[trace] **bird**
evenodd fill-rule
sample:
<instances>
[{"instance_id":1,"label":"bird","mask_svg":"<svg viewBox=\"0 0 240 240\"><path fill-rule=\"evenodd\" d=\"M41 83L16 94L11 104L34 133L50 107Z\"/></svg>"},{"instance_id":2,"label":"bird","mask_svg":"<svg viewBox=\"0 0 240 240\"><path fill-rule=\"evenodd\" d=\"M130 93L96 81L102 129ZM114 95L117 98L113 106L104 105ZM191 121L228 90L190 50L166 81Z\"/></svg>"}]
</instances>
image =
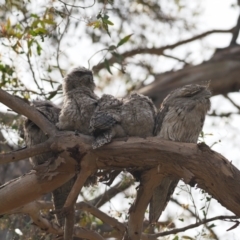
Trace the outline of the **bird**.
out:
<instances>
[{"instance_id":1,"label":"bird","mask_svg":"<svg viewBox=\"0 0 240 240\"><path fill-rule=\"evenodd\" d=\"M123 99L123 105L121 111L121 119L122 117L121 125L128 136L134 136L146 138L146 137L153 136L153 129L154 131L156 113L157 111L151 99L144 95L133 92L127 97Z\"/></svg>"},{"instance_id":2,"label":"bird","mask_svg":"<svg viewBox=\"0 0 240 240\"><path fill-rule=\"evenodd\" d=\"M107 94L103 95L98 102L98 106L90 122L90 128L93 133L95 140L93 143L93 148L97 148L102 146L107 143L111 142L112 138L123 137L129 137L133 136L145 138L149 136L153 136L153 132L155 124L156 108L153 103L151 99L141 94L135 93L134 92L121 100ZM104 171L105 177L102 178L109 186L121 171L114 170L109 173L108 171ZM135 178L139 180L139 175L141 172L134 170L130 171Z\"/></svg>"},{"instance_id":3,"label":"bird","mask_svg":"<svg viewBox=\"0 0 240 240\"><path fill-rule=\"evenodd\" d=\"M191 85L186 85L173 91L164 99L156 116L156 122L154 130L154 135L162 139L173 141L191 143L197 143L199 135L202 130L206 115L211 105L210 101L211 93L207 85L189 84ZM179 180L171 176L167 176L162 181L154 190L149 209L149 222L154 223L158 220L162 212L165 208L178 183Z\"/></svg>"},{"instance_id":4,"label":"bird","mask_svg":"<svg viewBox=\"0 0 240 240\"><path fill-rule=\"evenodd\" d=\"M94 93L95 85L92 71L87 69L82 66L72 68L63 80L63 85L62 83L63 91L63 105L60 114L58 123L56 125L59 130L70 130L79 133L87 135L91 135L89 128L90 120L97 106L97 100L100 98ZM85 186L92 185L96 183L97 178L94 174L88 178L84 185ZM67 191L62 194L66 195L69 194L73 186L74 182L68 187ZM61 202L61 206L64 206L65 201ZM59 190L59 196L61 193ZM76 179L76 176L73 178Z\"/></svg>"},{"instance_id":5,"label":"bird","mask_svg":"<svg viewBox=\"0 0 240 240\"><path fill-rule=\"evenodd\" d=\"M40 128L33 122L29 119L25 119L23 126L24 134L24 138L27 146L29 147L43 142L47 140L48 138ZM49 101L45 100L35 100L30 104L34 107L51 122L55 125L58 121L59 114L61 109L56 105ZM40 155L36 156L30 158L30 162L33 167L37 166L44 163L50 158L52 158L56 156L52 153L45 153Z\"/></svg>"},{"instance_id":6,"label":"bird","mask_svg":"<svg viewBox=\"0 0 240 240\"><path fill-rule=\"evenodd\" d=\"M55 125L61 130L68 130L77 131L83 134L91 135L89 128L90 120L97 106L97 101L99 98L94 92L95 86L92 71L80 66L72 69L66 76L63 81L63 104L59 118L59 122Z\"/></svg>"},{"instance_id":7,"label":"bird","mask_svg":"<svg viewBox=\"0 0 240 240\"><path fill-rule=\"evenodd\" d=\"M116 98L111 95L107 94L103 94L101 98L98 101L96 109L90 121L90 131L95 137L95 138L92 145L93 149L99 148L100 147L107 143L111 142L112 138L117 137L122 137L126 136L126 134L121 125L121 108L123 104L122 100Z\"/></svg>"},{"instance_id":8,"label":"bird","mask_svg":"<svg viewBox=\"0 0 240 240\"><path fill-rule=\"evenodd\" d=\"M46 141L48 138L42 130L33 122L29 119L25 119L23 126L24 134L24 138L27 146L29 147ZM55 125L58 121L59 115L61 109L56 105L49 101L45 100L34 100L31 105L34 107L44 116L51 122ZM54 208L54 210L61 210L67 198L69 192L71 188L74 183L75 179L72 178L67 182L60 187L54 190L52 193ZM45 163L48 161L53 161L57 157L57 153L50 152L39 155L30 158L31 165L35 168L40 165ZM61 214L56 214L56 219L59 225L63 227L63 218Z\"/></svg>"},{"instance_id":9,"label":"bird","mask_svg":"<svg viewBox=\"0 0 240 240\"><path fill-rule=\"evenodd\" d=\"M143 95L136 93L131 93L130 95L122 100L116 98L108 94L104 94L98 101L98 105L91 119L90 124L90 130L95 137L94 148L96 148L108 143L114 138L120 137L131 136L144 137L153 136L153 131L155 123L156 108L151 100L147 97Z\"/></svg>"}]
</instances>

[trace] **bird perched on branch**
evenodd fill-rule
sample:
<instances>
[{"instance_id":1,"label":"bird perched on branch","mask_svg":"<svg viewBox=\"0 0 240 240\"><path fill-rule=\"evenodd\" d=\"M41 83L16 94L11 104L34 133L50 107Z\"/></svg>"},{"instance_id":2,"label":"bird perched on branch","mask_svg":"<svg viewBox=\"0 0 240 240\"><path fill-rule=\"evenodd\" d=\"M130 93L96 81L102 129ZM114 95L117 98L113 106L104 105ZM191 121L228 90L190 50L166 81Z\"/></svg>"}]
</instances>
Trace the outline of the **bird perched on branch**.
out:
<instances>
[{"instance_id":1,"label":"bird perched on branch","mask_svg":"<svg viewBox=\"0 0 240 240\"><path fill-rule=\"evenodd\" d=\"M110 142L112 138L128 136L134 136L143 137L152 136L155 122L156 109L151 100L147 97L137 93L133 93L125 99L120 100L110 95L104 94L98 101L98 105L91 119L90 126L90 130L96 138L94 145L94 149Z\"/></svg>"},{"instance_id":2,"label":"bird perched on branch","mask_svg":"<svg viewBox=\"0 0 240 240\"><path fill-rule=\"evenodd\" d=\"M134 136L143 137L152 136L155 123L156 109L154 105L151 100L147 97L143 95L135 93L131 93L126 99L120 100L110 95L104 95L100 98L98 102L98 106L91 120L90 124L90 128L93 133L95 137L95 141L93 143L93 148L97 148L105 144L110 142L113 138L129 136ZM116 177L121 171L105 171L102 180L105 181L109 186ZM133 170L132 174L138 179L138 172Z\"/></svg>"},{"instance_id":3,"label":"bird perched on branch","mask_svg":"<svg viewBox=\"0 0 240 240\"><path fill-rule=\"evenodd\" d=\"M155 123L156 109L151 99L141 94L135 93L133 93L123 100L123 104L121 112L121 119L122 117L121 125L128 136L133 136L144 137L153 136L153 131Z\"/></svg>"},{"instance_id":4,"label":"bird perched on branch","mask_svg":"<svg viewBox=\"0 0 240 240\"><path fill-rule=\"evenodd\" d=\"M59 121L57 127L62 130L76 130L83 134L90 134L89 130L89 126L90 120L96 108L97 104L98 97L94 93L95 84L93 79L93 75L91 71L83 67L77 67L70 71L70 73L64 78L63 83L63 95L64 97L62 109L59 117Z\"/></svg>"},{"instance_id":5,"label":"bird perched on branch","mask_svg":"<svg viewBox=\"0 0 240 240\"><path fill-rule=\"evenodd\" d=\"M156 123L154 131L154 135L161 138L172 141L192 143L197 143L198 138L203 126L206 114L210 107L210 101L211 93L207 86L193 84L191 85L187 85L173 91L164 99L156 118ZM170 175L169 177L165 177L159 186L155 188L153 196L150 203L149 216L150 223L156 222L165 208L179 180Z\"/></svg>"},{"instance_id":6,"label":"bird perched on branch","mask_svg":"<svg viewBox=\"0 0 240 240\"><path fill-rule=\"evenodd\" d=\"M99 147L107 143L111 142L111 139L115 137L121 137L126 136L126 134L123 129L121 125L121 108L123 104L121 100L114 97L112 95L104 94L98 101L97 107L91 119L90 124L90 132L92 132L95 137L95 139L92 145L94 149Z\"/></svg>"},{"instance_id":7,"label":"bird perched on branch","mask_svg":"<svg viewBox=\"0 0 240 240\"><path fill-rule=\"evenodd\" d=\"M48 138L40 128L34 123L30 119L26 119L24 123L24 136L27 146L29 147L46 141ZM61 109L49 101L42 101L38 100L33 102L32 105L51 122L55 125L58 121L59 115ZM58 210L62 209L67 197L70 190L75 180L71 179L60 187L54 190L52 194L53 196L54 210ZM40 155L35 156L30 158L30 161L33 167L37 167L37 166L45 163L48 161L53 161L58 155L52 152L48 152ZM57 214L57 220L62 227L63 223L63 218L61 214Z\"/></svg>"},{"instance_id":8,"label":"bird perched on branch","mask_svg":"<svg viewBox=\"0 0 240 240\"><path fill-rule=\"evenodd\" d=\"M41 143L47 140L48 138L40 128L33 122L29 119L26 119L24 123L23 130L24 128L24 138L28 147ZM51 122L55 125L58 121L58 119L60 112L60 108L49 101L45 101L37 100L30 104L34 107ZM50 158L56 156L52 153L46 153L36 156L30 158L30 162L34 167L41 164L45 163Z\"/></svg>"},{"instance_id":9,"label":"bird perched on branch","mask_svg":"<svg viewBox=\"0 0 240 240\"><path fill-rule=\"evenodd\" d=\"M78 132L83 134L90 135L89 126L90 120L94 111L97 105L98 97L94 93L95 85L92 72L84 67L76 67L71 70L66 76L63 80L63 104L59 118L59 122L55 125L61 130L74 130ZM87 186L96 182L96 176L93 175L88 178L84 185ZM68 191L63 193L68 195L73 187L74 182L69 187ZM66 199L61 204L63 207ZM74 206L71 207L74 208Z\"/></svg>"}]
</instances>

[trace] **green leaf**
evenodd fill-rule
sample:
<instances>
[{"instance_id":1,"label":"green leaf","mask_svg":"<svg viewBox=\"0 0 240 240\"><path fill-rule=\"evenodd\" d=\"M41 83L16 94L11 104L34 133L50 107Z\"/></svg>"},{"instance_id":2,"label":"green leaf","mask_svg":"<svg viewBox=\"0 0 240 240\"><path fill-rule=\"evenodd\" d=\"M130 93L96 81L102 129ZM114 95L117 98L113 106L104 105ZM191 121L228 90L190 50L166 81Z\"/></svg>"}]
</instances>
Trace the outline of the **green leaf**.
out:
<instances>
[{"instance_id":1,"label":"green leaf","mask_svg":"<svg viewBox=\"0 0 240 240\"><path fill-rule=\"evenodd\" d=\"M115 24L107 19L102 18L104 19L102 19L103 23L104 23L108 25L113 25Z\"/></svg>"},{"instance_id":2,"label":"green leaf","mask_svg":"<svg viewBox=\"0 0 240 240\"><path fill-rule=\"evenodd\" d=\"M179 238L180 237L176 236L171 240L179 240Z\"/></svg>"},{"instance_id":3,"label":"green leaf","mask_svg":"<svg viewBox=\"0 0 240 240\"><path fill-rule=\"evenodd\" d=\"M50 25L51 25L56 23L52 20L48 19L44 19L43 22Z\"/></svg>"},{"instance_id":4,"label":"green leaf","mask_svg":"<svg viewBox=\"0 0 240 240\"><path fill-rule=\"evenodd\" d=\"M207 201L207 202L211 200L213 198L209 197L206 197Z\"/></svg>"},{"instance_id":5,"label":"green leaf","mask_svg":"<svg viewBox=\"0 0 240 240\"><path fill-rule=\"evenodd\" d=\"M122 45L128 41L133 34L132 32L132 34L128 35L120 40L117 45L117 47L118 47Z\"/></svg>"},{"instance_id":6,"label":"green leaf","mask_svg":"<svg viewBox=\"0 0 240 240\"><path fill-rule=\"evenodd\" d=\"M109 16L107 14L103 14L105 15L101 18L105 19L109 19Z\"/></svg>"},{"instance_id":7,"label":"green leaf","mask_svg":"<svg viewBox=\"0 0 240 240\"><path fill-rule=\"evenodd\" d=\"M183 218L179 218L178 220L184 222L184 219Z\"/></svg>"},{"instance_id":8,"label":"green leaf","mask_svg":"<svg viewBox=\"0 0 240 240\"><path fill-rule=\"evenodd\" d=\"M194 239L188 236L182 236L182 239L189 239L191 240Z\"/></svg>"},{"instance_id":9,"label":"green leaf","mask_svg":"<svg viewBox=\"0 0 240 240\"><path fill-rule=\"evenodd\" d=\"M207 227L210 228L216 227L216 226L214 223L209 226Z\"/></svg>"},{"instance_id":10,"label":"green leaf","mask_svg":"<svg viewBox=\"0 0 240 240\"><path fill-rule=\"evenodd\" d=\"M43 34L47 33L47 30L44 28L37 28L33 31L36 33L40 35Z\"/></svg>"},{"instance_id":11,"label":"green leaf","mask_svg":"<svg viewBox=\"0 0 240 240\"><path fill-rule=\"evenodd\" d=\"M112 55L116 58L118 62L122 62L123 58L122 59L122 55L120 55L120 54L116 52L112 52Z\"/></svg>"},{"instance_id":12,"label":"green leaf","mask_svg":"<svg viewBox=\"0 0 240 240\"><path fill-rule=\"evenodd\" d=\"M111 47L110 45L108 49L110 50L108 51L112 51L115 50L117 47L115 45L111 45Z\"/></svg>"},{"instance_id":13,"label":"green leaf","mask_svg":"<svg viewBox=\"0 0 240 240\"><path fill-rule=\"evenodd\" d=\"M104 63L106 68L111 75L112 75L112 74L108 60L105 59Z\"/></svg>"},{"instance_id":14,"label":"green leaf","mask_svg":"<svg viewBox=\"0 0 240 240\"><path fill-rule=\"evenodd\" d=\"M34 18L39 18L39 16L35 14L31 14L30 16Z\"/></svg>"},{"instance_id":15,"label":"green leaf","mask_svg":"<svg viewBox=\"0 0 240 240\"><path fill-rule=\"evenodd\" d=\"M41 53L42 48L38 42L36 42L37 46L36 51L37 49L37 53L40 57Z\"/></svg>"}]
</instances>

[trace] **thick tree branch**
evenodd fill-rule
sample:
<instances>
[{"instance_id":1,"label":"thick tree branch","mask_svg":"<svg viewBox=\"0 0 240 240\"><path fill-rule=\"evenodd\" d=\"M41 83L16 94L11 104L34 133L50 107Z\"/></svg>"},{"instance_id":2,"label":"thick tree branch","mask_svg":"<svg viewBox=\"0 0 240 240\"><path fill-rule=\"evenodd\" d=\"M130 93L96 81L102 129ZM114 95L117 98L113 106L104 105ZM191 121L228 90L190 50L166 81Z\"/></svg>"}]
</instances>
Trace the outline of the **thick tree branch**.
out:
<instances>
[{"instance_id":1,"label":"thick tree branch","mask_svg":"<svg viewBox=\"0 0 240 240\"><path fill-rule=\"evenodd\" d=\"M21 149L9 153L1 154L0 155L0 164L1 164L18 161L27 158L51 151L64 151L69 146L68 141L70 141L72 137L73 133L74 132L70 132L64 131L66 132L58 132L58 133L55 137L51 138L49 138L46 142L38 144L29 148ZM90 149L91 147L92 137L80 134L78 134L75 138L82 137L78 140L81 142L83 149ZM63 148L63 147L65 143L66 148ZM83 140L82 142L80 141Z\"/></svg>"},{"instance_id":2,"label":"thick tree branch","mask_svg":"<svg viewBox=\"0 0 240 240\"><path fill-rule=\"evenodd\" d=\"M29 148L20 149L9 153L1 154L0 157L0 164L4 164L12 162L14 162L27 158L31 156L35 156L41 154L51 151L51 147L52 139L50 139L43 143L41 143L37 145L35 145Z\"/></svg>"},{"instance_id":3,"label":"thick tree branch","mask_svg":"<svg viewBox=\"0 0 240 240\"><path fill-rule=\"evenodd\" d=\"M162 55L165 50L174 48L193 41L200 39L207 36L211 34L218 33L232 33L234 30L234 28L227 30L211 30L206 32L187 39L185 40L179 41L176 43L168 45L158 48L139 48L128 51L125 52L121 54L121 59L123 60L126 58L131 57L138 54L145 54ZM98 70L98 71L106 67L104 63L101 63L93 67L93 70ZM117 59L115 57L111 57L113 58L108 59L109 65L111 65L115 63Z\"/></svg>"},{"instance_id":4,"label":"thick tree branch","mask_svg":"<svg viewBox=\"0 0 240 240\"><path fill-rule=\"evenodd\" d=\"M4 90L0 89L0 102L1 102L10 108L14 111L29 118L31 120L44 132L50 136L54 136L57 132L57 130L55 126L49 121L39 112L33 107L26 103L21 99L17 97L11 95L5 91Z\"/></svg>"},{"instance_id":5,"label":"thick tree branch","mask_svg":"<svg viewBox=\"0 0 240 240\"><path fill-rule=\"evenodd\" d=\"M137 195L135 200L133 204L129 210L128 234L128 236L124 239L139 240L142 234L142 231L144 216L146 209L152 197L154 190L160 183L164 175L160 174L158 174L158 178L156 182L152 177L152 174L156 175L155 174L155 169L149 169L151 170L145 172L141 175L141 179L139 189L137 192Z\"/></svg>"},{"instance_id":6,"label":"thick tree branch","mask_svg":"<svg viewBox=\"0 0 240 240\"><path fill-rule=\"evenodd\" d=\"M64 208L68 209L70 207L74 205L77 199L78 195L89 176L93 174L97 170L95 162L97 156L91 153L89 153L85 156L84 156L82 160L81 159L80 171L76 180L72 188L64 205Z\"/></svg>"},{"instance_id":7,"label":"thick tree branch","mask_svg":"<svg viewBox=\"0 0 240 240\"><path fill-rule=\"evenodd\" d=\"M215 54L213 58L208 61L196 66L189 66L177 71L172 71L160 74L155 75L155 81L152 83L138 90L138 92L148 96L152 99L157 106L159 106L164 98L173 90L187 84L201 84L207 81L211 80L210 87L213 95L226 94L230 92L238 92L240 88L240 63L239 59L240 47L236 46L221 51Z\"/></svg>"},{"instance_id":8,"label":"thick tree branch","mask_svg":"<svg viewBox=\"0 0 240 240\"><path fill-rule=\"evenodd\" d=\"M69 159L66 165L65 162L65 158L58 157L54 162L54 164L49 166L50 167L45 166L39 167L37 172L33 171L18 178L10 181L4 185L0 187L0 214L7 213L13 209L20 207L35 200L45 194L52 191L58 187L59 187L72 178L75 174L75 168L76 164L74 160Z\"/></svg>"},{"instance_id":9,"label":"thick tree branch","mask_svg":"<svg viewBox=\"0 0 240 240\"><path fill-rule=\"evenodd\" d=\"M59 155L61 159L65 159L65 163L58 166L55 171L62 174L53 175L51 180L42 178L40 183L34 173L26 175L19 179L9 183L0 189L0 214L5 213L11 210L34 200L42 194L51 191L67 181L70 177L64 175L74 175L76 161L71 158L74 151L78 148L81 153L90 151L96 156L95 163L92 164L93 169L133 169L144 170L153 168L152 177L156 180L160 177L158 169L164 166L165 174L172 174L182 179L187 183L195 183L210 194L229 210L240 216L240 210L239 206L240 198L240 193L237 189L240 181L240 171L221 155L211 150L205 145L171 142L153 137L145 139L137 138L129 138L127 142L114 140L114 142L96 150L91 150L91 143L89 143L89 138L77 136L68 132L65 136L63 131L61 137L56 138L54 144L50 145L54 151L62 151ZM22 199L17 201L14 199Z\"/></svg>"}]
</instances>

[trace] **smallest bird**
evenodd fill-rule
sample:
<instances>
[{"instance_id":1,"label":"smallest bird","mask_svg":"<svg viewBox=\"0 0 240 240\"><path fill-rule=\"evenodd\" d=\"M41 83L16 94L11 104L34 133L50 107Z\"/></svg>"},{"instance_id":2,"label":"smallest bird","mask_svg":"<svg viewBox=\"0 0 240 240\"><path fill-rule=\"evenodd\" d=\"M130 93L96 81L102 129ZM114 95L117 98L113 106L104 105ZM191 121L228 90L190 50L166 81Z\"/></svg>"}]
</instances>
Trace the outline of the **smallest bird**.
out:
<instances>
[{"instance_id":1,"label":"smallest bird","mask_svg":"<svg viewBox=\"0 0 240 240\"><path fill-rule=\"evenodd\" d=\"M94 139L92 146L94 150L95 149L102 146L107 143L111 142L111 139L115 137L122 137L126 135L126 134L121 125L121 108L123 104L122 100L116 98L111 95L107 94L105 94L98 100L96 109L90 121L90 125L89 130L95 137L95 141Z\"/></svg>"}]
</instances>

